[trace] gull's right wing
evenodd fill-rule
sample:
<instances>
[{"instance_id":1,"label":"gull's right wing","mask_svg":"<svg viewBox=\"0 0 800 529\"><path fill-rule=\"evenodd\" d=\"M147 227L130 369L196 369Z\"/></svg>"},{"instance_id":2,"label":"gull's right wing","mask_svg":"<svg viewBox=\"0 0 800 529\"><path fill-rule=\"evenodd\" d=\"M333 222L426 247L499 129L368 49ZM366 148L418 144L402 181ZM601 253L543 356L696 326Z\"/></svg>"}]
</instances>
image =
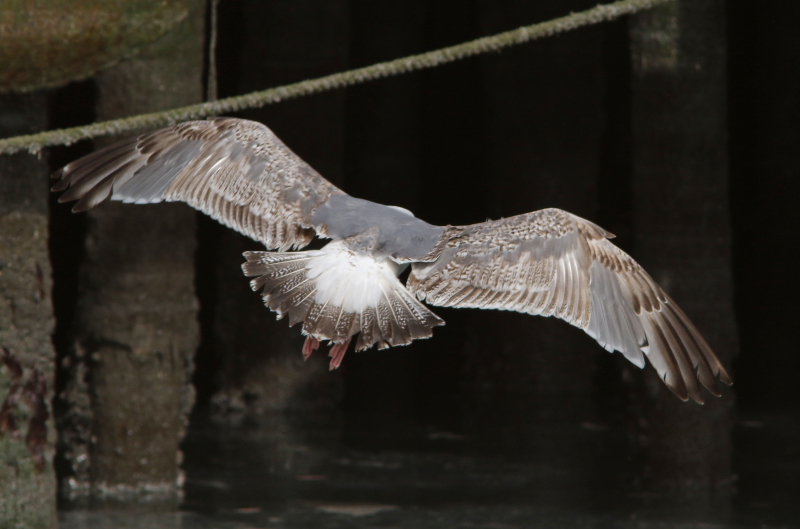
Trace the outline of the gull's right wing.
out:
<instances>
[{"instance_id":1,"label":"gull's right wing","mask_svg":"<svg viewBox=\"0 0 800 529\"><path fill-rule=\"evenodd\" d=\"M72 211L84 211L108 199L129 203L142 204L166 201L183 201L239 232L261 242L269 249L302 248L312 240L315 232L312 217L316 209L333 195L345 195L293 152L263 124L235 118L217 118L208 120L188 122L119 142L68 164L52 176L60 179L53 187L53 191L64 191L59 202L78 200Z\"/></svg>"}]
</instances>

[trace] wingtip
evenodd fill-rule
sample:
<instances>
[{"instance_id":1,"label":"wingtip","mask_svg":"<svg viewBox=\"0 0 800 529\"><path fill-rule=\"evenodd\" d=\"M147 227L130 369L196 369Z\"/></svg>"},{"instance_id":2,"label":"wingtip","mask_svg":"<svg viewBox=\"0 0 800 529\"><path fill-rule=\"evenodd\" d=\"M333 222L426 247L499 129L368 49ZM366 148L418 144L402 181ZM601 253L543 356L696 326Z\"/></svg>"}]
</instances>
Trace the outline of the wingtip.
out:
<instances>
[{"instance_id":1,"label":"wingtip","mask_svg":"<svg viewBox=\"0 0 800 529\"><path fill-rule=\"evenodd\" d=\"M65 190L69 187L70 179L68 178L63 178L63 171L59 170L51 175L51 179L58 180L51 186L50 191L53 192L61 192Z\"/></svg>"},{"instance_id":2,"label":"wingtip","mask_svg":"<svg viewBox=\"0 0 800 529\"><path fill-rule=\"evenodd\" d=\"M676 378L672 381L668 380L668 373L664 373L662 380L667 387L681 400L685 402L689 400L689 393L685 384L682 378Z\"/></svg>"},{"instance_id":3,"label":"wingtip","mask_svg":"<svg viewBox=\"0 0 800 529\"><path fill-rule=\"evenodd\" d=\"M721 366L719 366L718 376L720 381L729 386L733 386L733 382L726 370Z\"/></svg>"},{"instance_id":4,"label":"wingtip","mask_svg":"<svg viewBox=\"0 0 800 529\"><path fill-rule=\"evenodd\" d=\"M722 395L719 387L716 383L710 387L709 386L709 385L704 384L704 386L713 396L717 397L721 397ZM716 380L713 381L716 382Z\"/></svg>"}]
</instances>

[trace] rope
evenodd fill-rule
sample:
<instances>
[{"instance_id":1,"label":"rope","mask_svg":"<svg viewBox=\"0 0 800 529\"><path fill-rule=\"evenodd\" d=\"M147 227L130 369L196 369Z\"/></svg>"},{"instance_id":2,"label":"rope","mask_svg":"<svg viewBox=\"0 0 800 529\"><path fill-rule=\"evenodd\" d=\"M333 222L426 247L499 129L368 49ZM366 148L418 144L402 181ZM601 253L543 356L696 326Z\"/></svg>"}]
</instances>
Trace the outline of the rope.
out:
<instances>
[{"instance_id":1,"label":"rope","mask_svg":"<svg viewBox=\"0 0 800 529\"><path fill-rule=\"evenodd\" d=\"M58 145L69 145L81 140L173 125L180 122L255 108L295 98L362 83L372 80L433 67L535 40L582 27L608 21L665 3L672 0L621 0L559 18L436 50L317 78L252 93L154 113L144 114L82 126L8 138L0 140L0 154L11 154L25 150L37 155L43 147Z\"/></svg>"},{"instance_id":2,"label":"rope","mask_svg":"<svg viewBox=\"0 0 800 529\"><path fill-rule=\"evenodd\" d=\"M208 61L208 65L206 89L206 101L216 101L218 97L217 72L216 61L216 54L218 30L218 12L219 0L212 0L209 4L210 11L209 16L209 30Z\"/></svg>"}]
</instances>

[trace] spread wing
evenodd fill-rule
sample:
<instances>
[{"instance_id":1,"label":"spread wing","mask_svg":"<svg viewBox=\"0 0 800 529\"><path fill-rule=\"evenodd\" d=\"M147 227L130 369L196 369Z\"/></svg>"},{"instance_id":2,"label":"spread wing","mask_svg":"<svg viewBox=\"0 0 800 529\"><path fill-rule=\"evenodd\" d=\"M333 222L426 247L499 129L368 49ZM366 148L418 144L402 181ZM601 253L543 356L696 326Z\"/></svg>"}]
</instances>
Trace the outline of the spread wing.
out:
<instances>
[{"instance_id":1,"label":"spread wing","mask_svg":"<svg viewBox=\"0 0 800 529\"><path fill-rule=\"evenodd\" d=\"M506 219L450 229L445 235L449 239L433 262L414 263L407 284L409 290L432 305L508 310L544 316L555 316L583 329L609 351L618 350L639 367L644 367L646 356L670 389L683 400L691 397L698 402L704 402L698 381L715 395L720 395L716 377L730 385L730 378L708 345L683 312L633 259L606 239L613 236L590 222L558 209L547 209Z\"/></svg>"},{"instance_id":2,"label":"spread wing","mask_svg":"<svg viewBox=\"0 0 800 529\"><path fill-rule=\"evenodd\" d=\"M167 201L183 201L237 231L263 243L269 249L302 248L315 236L311 218L315 210L332 195L345 195L295 154L265 126L256 122L232 118L218 118L210 120L189 122L119 142L69 164L52 176L59 179L52 191L64 191L59 202L79 200L72 211L84 211L108 199L139 204Z\"/></svg>"}]
</instances>

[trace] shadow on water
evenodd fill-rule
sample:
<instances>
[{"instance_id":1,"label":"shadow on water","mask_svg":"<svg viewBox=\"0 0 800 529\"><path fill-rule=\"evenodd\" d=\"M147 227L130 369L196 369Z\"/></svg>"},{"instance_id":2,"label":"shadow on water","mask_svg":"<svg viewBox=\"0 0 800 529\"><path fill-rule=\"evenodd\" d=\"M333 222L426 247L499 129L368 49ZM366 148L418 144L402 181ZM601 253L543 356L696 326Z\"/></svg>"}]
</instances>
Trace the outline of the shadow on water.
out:
<instances>
[{"instance_id":1,"label":"shadow on water","mask_svg":"<svg viewBox=\"0 0 800 529\"><path fill-rule=\"evenodd\" d=\"M385 527L474 527L499 528L530 527L691 528L800 527L800 510L795 499L800 497L800 426L794 414L755 416L740 421L735 433L736 446L735 463L739 478L734 490L699 505L689 497L682 499L643 494L632 485L624 466L626 441L624 429L591 423L543 425L539 453L513 454L484 445L474 449L469 438L450 432L411 428L393 432L357 429L357 424L368 424L375 418L333 416L296 418L280 415L234 425L197 418L184 445L186 478L184 503L180 512L159 513L143 507L135 511L66 511L61 514L61 528L146 527L150 528ZM576 458L558 457L559 450L545 447L560 442L576 452ZM392 450L365 448L389 444ZM588 474L584 466L589 460L594 467ZM390 441L375 436L393 436Z\"/></svg>"}]
</instances>

